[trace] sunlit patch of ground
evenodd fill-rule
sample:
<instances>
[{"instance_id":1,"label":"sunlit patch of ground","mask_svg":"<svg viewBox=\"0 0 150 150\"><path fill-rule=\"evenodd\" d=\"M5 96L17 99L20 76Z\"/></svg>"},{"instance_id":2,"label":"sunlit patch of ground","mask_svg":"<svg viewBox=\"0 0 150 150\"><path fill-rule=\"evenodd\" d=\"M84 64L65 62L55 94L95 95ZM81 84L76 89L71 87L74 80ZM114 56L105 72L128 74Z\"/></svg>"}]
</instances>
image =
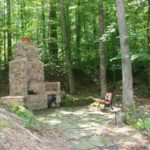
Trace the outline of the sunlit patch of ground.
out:
<instances>
[{"instance_id":1,"label":"sunlit patch of ground","mask_svg":"<svg viewBox=\"0 0 150 150\"><path fill-rule=\"evenodd\" d=\"M64 108L58 108L54 109L54 108L38 113L36 113L37 118L42 121L46 123L52 128L60 129L62 130L61 135L61 136L65 137L65 139L69 141L76 150L92 150L105 149L114 150L137 149L142 150L146 149L147 145L150 144L150 137L147 136L136 130L131 128L123 123L121 120L121 112L117 114L117 123L116 125L115 118L115 114L110 111L104 112L100 111L100 109L94 107L88 106L90 107L86 107Z\"/></svg>"}]
</instances>

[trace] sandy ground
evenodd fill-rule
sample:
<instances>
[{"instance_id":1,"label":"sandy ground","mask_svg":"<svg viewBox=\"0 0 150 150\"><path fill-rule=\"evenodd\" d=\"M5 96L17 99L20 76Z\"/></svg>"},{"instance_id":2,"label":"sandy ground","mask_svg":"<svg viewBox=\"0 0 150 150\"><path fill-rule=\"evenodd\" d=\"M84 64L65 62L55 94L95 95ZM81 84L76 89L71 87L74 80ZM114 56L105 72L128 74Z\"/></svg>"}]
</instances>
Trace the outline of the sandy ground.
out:
<instances>
[{"instance_id":1,"label":"sandy ground","mask_svg":"<svg viewBox=\"0 0 150 150\"><path fill-rule=\"evenodd\" d=\"M117 125L115 125L115 117L113 113L109 112L102 112L96 108L88 107L66 108L53 109L47 110L43 112L39 112L36 115L37 118L44 123L44 126L39 128L38 125L34 128L30 129L24 128L21 121L19 117L1 107L0 108L0 150L149 150L148 147L150 143L150 133L146 131L138 131L124 124L121 120L121 114L117 114Z\"/></svg>"},{"instance_id":2,"label":"sandy ground","mask_svg":"<svg viewBox=\"0 0 150 150\"><path fill-rule=\"evenodd\" d=\"M148 150L148 147L150 143L150 132L146 131L139 131L132 128L126 125L122 122L121 116L122 116L121 112L119 112L116 116L117 122L115 122L115 114L111 112L103 112L96 108L90 107L78 107L76 108L62 108L54 110L49 110L43 113L43 115L37 115L38 118L42 121L48 124L53 128L62 130L61 135L73 146L75 150L100 150L98 149L105 150Z\"/></svg>"}]
</instances>

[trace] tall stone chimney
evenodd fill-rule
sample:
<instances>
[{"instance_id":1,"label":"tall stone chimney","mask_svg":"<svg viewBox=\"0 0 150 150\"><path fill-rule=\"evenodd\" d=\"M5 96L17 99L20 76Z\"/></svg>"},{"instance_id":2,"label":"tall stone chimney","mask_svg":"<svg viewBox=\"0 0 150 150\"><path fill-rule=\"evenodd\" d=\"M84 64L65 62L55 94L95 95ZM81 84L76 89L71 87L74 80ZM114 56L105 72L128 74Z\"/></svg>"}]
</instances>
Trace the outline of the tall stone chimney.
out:
<instances>
[{"instance_id":1,"label":"tall stone chimney","mask_svg":"<svg viewBox=\"0 0 150 150\"><path fill-rule=\"evenodd\" d=\"M23 39L23 41L15 45L14 58L14 60L10 61L9 66L9 80L10 92L10 96L24 96L25 98L25 106L28 108L32 110L41 109L47 108L47 99L45 91L44 74L44 65L40 60L38 56L38 47L27 38L28 39Z\"/></svg>"}]
</instances>

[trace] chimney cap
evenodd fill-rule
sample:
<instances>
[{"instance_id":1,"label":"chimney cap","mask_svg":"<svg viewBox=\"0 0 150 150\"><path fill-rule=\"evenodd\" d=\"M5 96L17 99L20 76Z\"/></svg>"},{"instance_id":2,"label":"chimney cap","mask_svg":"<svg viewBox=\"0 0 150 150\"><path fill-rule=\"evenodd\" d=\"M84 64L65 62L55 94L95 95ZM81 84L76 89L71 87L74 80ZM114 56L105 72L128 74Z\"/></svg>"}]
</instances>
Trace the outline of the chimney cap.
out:
<instances>
[{"instance_id":1,"label":"chimney cap","mask_svg":"<svg viewBox=\"0 0 150 150\"><path fill-rule=\"evenodd\" d=\"M31 42L31 38L29 37L22 37L21 40L22 42L29 43Z\"/></svg>"}]
</instances>

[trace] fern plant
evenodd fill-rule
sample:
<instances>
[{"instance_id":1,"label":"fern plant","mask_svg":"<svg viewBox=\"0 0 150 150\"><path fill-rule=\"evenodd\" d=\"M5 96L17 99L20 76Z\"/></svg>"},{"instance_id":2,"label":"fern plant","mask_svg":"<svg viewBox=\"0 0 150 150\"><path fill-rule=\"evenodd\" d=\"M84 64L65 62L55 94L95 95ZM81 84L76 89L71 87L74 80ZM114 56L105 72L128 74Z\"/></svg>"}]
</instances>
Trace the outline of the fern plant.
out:
<instances>
[{"instance_id":1,"label":"fern plant","mask_svg":"<svg viewBox=\"0 0 150 150\"><path fill-rule=\"evenodd\" d=\"M25 108L16 104L11 104L10 107L10 109L18 115L21 119L25 127L30 127L31 122L34 118L34 117L33 113L28 110Z\"/></svg>"}]
</instances>

